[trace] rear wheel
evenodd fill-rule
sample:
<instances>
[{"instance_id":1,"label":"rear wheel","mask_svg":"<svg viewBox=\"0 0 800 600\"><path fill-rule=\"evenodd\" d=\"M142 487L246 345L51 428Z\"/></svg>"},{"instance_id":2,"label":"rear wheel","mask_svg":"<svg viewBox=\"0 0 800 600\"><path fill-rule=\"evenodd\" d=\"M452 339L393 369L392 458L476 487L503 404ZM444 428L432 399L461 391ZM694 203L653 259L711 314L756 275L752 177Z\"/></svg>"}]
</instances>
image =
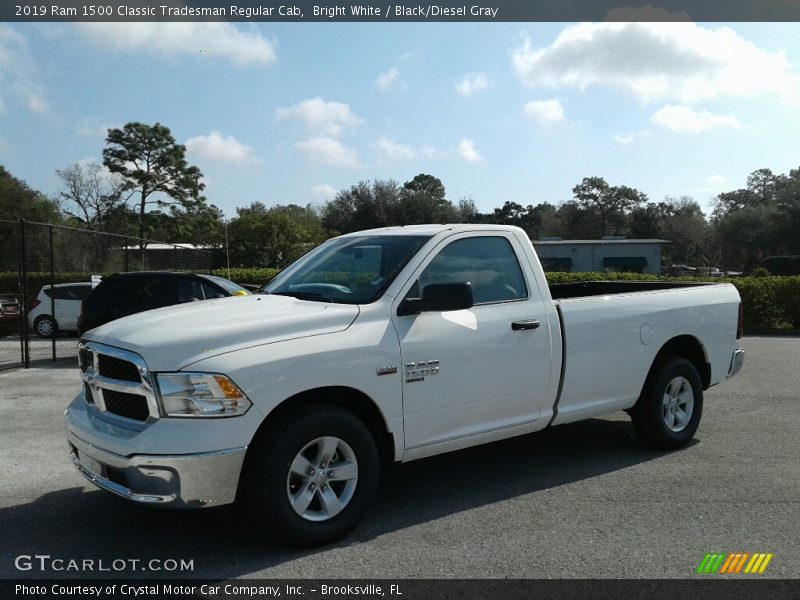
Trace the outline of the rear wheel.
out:
<instances>
[{"instance_id":1,"label":"rear wheel","mask_svg":"<svg viewBox=\"0 0 800 600\"><path fill-rule=\"evenodd\" d=\"M243 481L243 499L249 515L266 536L294 546L315 546L333 542L350 532L365 514L377 488L380 466L378 453L374 438L363 422L350 412L336 407L317 406L285 421L280 428L270 428L262 433L250 448Z\"/></svg>"},{"instance_id":2,"label":"rear wheel","mask_svg":"<svg viewBox=\"0 0 800 600\"><path fill-rule=\"evenodd\" d=\"M638 435L649 444L663 449L675 449L685 446L694 435L699 425L702 413L703 397L702 383L698 371L692 363L684 358L670 357L658 363L648 377L639 400L630 413L634 427Z\"/></svg>"},{"instance_id":3,"label":"rear wheel","mask_svg":"<svg viewBox=\"0 0 800 600\"><path fill-rule=\"evenodd\" d=\"M48 315L43 315L36 318L34 322L34 329L36 334L40 337L47 338L51 337L58 332L58 326L56 321Z\"/></svg>"}]
</instances>

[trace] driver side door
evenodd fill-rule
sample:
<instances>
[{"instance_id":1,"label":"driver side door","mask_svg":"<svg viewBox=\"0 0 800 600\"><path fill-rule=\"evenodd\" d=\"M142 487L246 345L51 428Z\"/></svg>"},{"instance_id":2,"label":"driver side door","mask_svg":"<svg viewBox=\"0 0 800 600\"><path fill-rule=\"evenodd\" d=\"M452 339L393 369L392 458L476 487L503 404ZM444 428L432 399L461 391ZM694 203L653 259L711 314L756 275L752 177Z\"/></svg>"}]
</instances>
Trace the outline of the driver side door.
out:
<instances>
[{"instance_id":1,"label":"driver side door","mask_svg":"<svg viewBox=\"0 0 800 600\"><path fill-rule=\"evenodd\" d=\"M445 443L468 445L471 437L516 427L536 429L532 425L538 418L550 388L551 347L545 307L532 282L532 273L521 265L519 243L510 233L493 232L454 235L442 242L429 259L421 265L400 297L417 298L424 286L434 283L471 283L473 290L474 306L468 310L429 312L393 317L400 341L403 372L403 406L406 450L412 452L428 446ZM541 324L535 328L512 328L512 323L537 321Z\"/></svg>"}]
</instances>

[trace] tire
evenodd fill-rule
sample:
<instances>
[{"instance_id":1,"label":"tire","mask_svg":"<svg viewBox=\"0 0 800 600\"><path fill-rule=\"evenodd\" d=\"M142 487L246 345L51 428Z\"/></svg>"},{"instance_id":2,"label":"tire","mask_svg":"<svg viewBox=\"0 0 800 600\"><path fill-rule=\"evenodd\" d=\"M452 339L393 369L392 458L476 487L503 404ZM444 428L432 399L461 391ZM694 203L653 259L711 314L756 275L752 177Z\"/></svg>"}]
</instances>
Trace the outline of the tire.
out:
<instances>
[{"instance_id":1,"label":"tire","mask_svg":"<svg viewBox=\"0 0 800 600\"><path fill-rule=\"evenodd\" d=\"M327 544L342 538L356 527L366 512L376 492L379 478L380 462L375 439L364 423L350 412L340 408L318 405L283 420L278 427L271 427L260 433L249 449L242 482L242 499L247 513L266 538L297 547L309 547Z\"/></svg>"},{"instance_id":2,"label":"tire","mask_svg":"<svg viewBox=\"0 0 800 600\"><path fill-rule=\"evenodd\" d=\"M677 449L686 445L696 432L702 415L703 399L703 388L700 376L694 365L686 359L677 357L668 357L654 366L645 383L641 396L630 413L635 431L649 445L663 449Z\"/></svg>"},{"instance_id":3,"label":"tire","mask_svg":"<svg viewBox=\"0 0 800 600\"><path fill-rule=\"evenodd\" d=\"M58 324L53 318L48 315L43 315L36 318L34 322L34 330L37 336L44 338L51 338L53 335L58 333Z\"/></svg>"}]
</instances>

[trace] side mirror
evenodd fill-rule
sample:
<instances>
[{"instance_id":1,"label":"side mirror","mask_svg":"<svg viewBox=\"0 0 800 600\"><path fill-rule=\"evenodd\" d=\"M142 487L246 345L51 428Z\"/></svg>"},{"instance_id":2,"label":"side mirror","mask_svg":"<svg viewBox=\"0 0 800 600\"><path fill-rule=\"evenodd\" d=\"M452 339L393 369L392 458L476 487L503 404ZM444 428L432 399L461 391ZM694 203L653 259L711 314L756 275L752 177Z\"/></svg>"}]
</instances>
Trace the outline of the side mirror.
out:
<instances>
[{"instance_id":1,"label":"side mirror","mask_svg":"<svg viewBox=\"0 0 800 600\"><path fill-rule=\"evenodd\" d=\"M429 284L422 289L422 299L405 299L398 307L398 316L417 314L423 312L464 310L472 307L474 303L471 283Z\"/></svg>"}]
</instances>

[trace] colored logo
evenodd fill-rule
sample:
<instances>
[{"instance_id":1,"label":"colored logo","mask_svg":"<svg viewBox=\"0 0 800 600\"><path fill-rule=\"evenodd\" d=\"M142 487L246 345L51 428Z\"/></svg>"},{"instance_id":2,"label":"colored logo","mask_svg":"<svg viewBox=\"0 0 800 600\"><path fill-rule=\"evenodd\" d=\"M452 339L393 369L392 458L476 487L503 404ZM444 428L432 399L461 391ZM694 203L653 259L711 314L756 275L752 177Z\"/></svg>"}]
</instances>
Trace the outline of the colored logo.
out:
<instances>
[{"instance_id":1,"label":"colored logo","mask_svg":"<svg viewBox=\"0 0 800 600\"><path fill-rule=\"evenodd\" d=\"M760 574L764 572L773 557L773 553L755 553L742 552L738 553L707 553L697 568L695 573L702 574Z\"/></svg>"}]
</instances>

